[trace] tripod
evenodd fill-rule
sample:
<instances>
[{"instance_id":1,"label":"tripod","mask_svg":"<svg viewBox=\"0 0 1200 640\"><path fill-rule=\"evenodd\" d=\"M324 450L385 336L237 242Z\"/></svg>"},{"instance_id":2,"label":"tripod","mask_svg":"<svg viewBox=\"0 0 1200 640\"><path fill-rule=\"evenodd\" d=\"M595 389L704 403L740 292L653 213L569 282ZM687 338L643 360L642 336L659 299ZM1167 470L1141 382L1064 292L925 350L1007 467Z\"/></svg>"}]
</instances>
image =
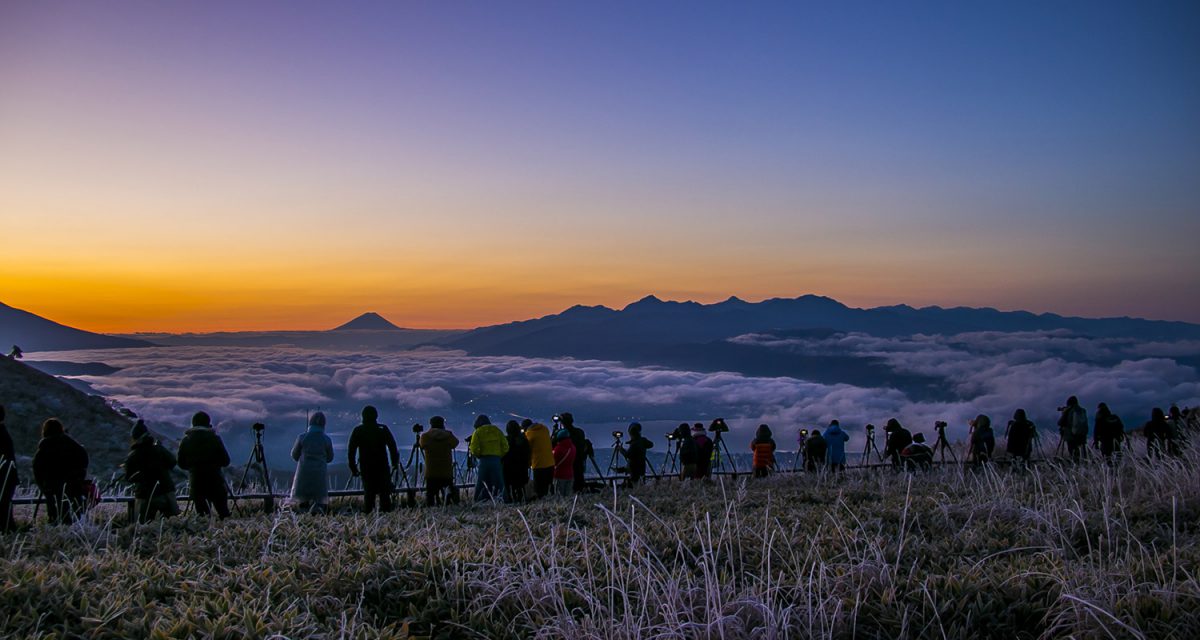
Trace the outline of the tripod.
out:
<instances>
[{"instance_id":1,"label":"tripod","mask_svg":"<svg viewBox=\"0 0 1200 640\"><path fill-rule=\"evenodd\" d=\"M678 438L673 437L673 433L667 435L668 447L666 457L663 464L664 469L662 473L670 475L678 475L679 471L678 463L679 447L679 442Z\"/></svg>"},{"instance_id":2,"label":"tripod","mask_svg":"<svg viewBox=\"0 0 1200 640\"><path fill-rule=\"evenodd\" d=\"M608 474L615 472L619 474L627 473L628 467L617 466L618 457L624 458L628 463L628 457L625 452L620 435L614 436L614 441L607 469Z\"/></svg>"},{"instance_id":3,"label":"tripod","mask_svg":"<svg viewBox=\"0 0 1200 640\"><path fill-rule=\"evenodd\" d=\"M421 480L423 476L422 472L424 465L424 453L420 446L420 432L415 432L415 439L406 464L400 465L396 468L403 479L403 484L407 494L407 500L410 507L415 506L416 502L416 492L420 487ZM411 470L412 477L410 481L409 475Z\"/></svg>"},{"instance_id":4,"label":"tripod","mask_svg":"<svg viewBox=\"0 0 1200 640\"><path fill-rule=\"evenodd\" d=\"M797 449L793 458L792 473L802 469L802 463L804 462L805 454L805 444L807 439L808 431L807 429L802 429L799 434L797 440Z\"/></svg>"},{"instance_id":5,"label":"tripod","mask_svg":"<svg viewBox=\"0 0 1200 640\"><path fill-rule=\"evenodd\" d=\"M869 456L872 451L875 453L881 465L883 461L882 455L877 447L875 439L875 429L873 424L867 426L867 437L864 444L864 448L861 459L860 466L866 466L869 462Z\"/></svg>"},{"instance_id":6,"label":"tripod","mask_svg":"<svg viewBox=\"0 0 1200 640\"><path fill-rule=\"evenodd\" d=\"M947 451L953 462L958 463L957 458L945 435L946 424L940 422L935 425L938 434L937 439L934 445L934 455L940 454L940 461L944 464Z\"/></svg>"},{"instance_id":7,"label":"tripod","mask_svg":"<svg viewBox=\"0 0 1200 640\"><path fill-rule=\"evenodd\" d=\"M716 431L714 437L713 458L712 471L720 470L725 472L725 461L727 458L729 466L732 471L732 477L736 480L738 473L736 463L729 451L727 446L722 437L723 431ZM724 450L724 456L722 456L722 450Z\"/></svg>"},{"instance_id":8,"label":"tripod","mask_svg":"<svg viewBox=\"0 0 1200 640\"><path fill-rule=\"evenodd\" d=\"M269 513L274 511L274 491L265 457L263 442L263 433L265 429L261 424L254 425L255 443L245 467L238 488L242 493L247 489L249 475L253 465L258 464L260 471L260 480L265 488L264 510Z\"/></svg>"}]
</instances>

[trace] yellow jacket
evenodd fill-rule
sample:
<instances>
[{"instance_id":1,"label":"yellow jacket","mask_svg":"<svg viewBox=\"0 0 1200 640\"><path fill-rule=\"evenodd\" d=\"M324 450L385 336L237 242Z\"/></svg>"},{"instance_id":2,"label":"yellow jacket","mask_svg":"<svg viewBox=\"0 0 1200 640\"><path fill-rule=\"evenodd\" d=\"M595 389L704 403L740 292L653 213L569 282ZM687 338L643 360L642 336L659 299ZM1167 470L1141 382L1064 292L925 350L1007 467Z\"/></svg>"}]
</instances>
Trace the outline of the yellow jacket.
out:
<instances>
[{"instance_id":1,"label":"yellow jacket","mask_svg":"<svg viewBox=\"0 0 1200 640\"><path fill-rule=\"evenodd\" d=\"M469 447L469 452L476 457L495 456L503 456L508 452L509 446L506 435L495 425L488 424L477 427L472 435Z\"/></svg>"},{"instance_id":2,"label":"yellow jacket","mask_svg":"<svg viewBox=\"0 0 1200 640\"><path fill-rule=\"evenodd\" d=\"M529 443L532 453L530 467L534 469L551 468L555 465L549 430L545 424L535 423L526 430L525 436Z\"/></svg>"}]
</instances>

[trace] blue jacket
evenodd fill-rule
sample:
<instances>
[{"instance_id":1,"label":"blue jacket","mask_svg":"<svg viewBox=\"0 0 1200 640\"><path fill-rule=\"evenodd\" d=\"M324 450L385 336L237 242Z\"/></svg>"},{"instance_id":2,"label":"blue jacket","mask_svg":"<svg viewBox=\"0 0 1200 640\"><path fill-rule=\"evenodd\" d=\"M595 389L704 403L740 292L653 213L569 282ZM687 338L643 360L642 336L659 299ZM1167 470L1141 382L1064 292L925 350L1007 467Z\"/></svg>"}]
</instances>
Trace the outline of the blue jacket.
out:
<instances>
[{"instance_id":1,"label":"blue jacket","mask_svg":"<svg viewBox=\"0 0 1200 640\"><path fill-rule=\"evenodd\" d=\"M827 449L826 458L829 465L846 465L846 458L845 443L849 440L849 436L837 425L830 425L825 431L823 435L827 443Z\"/></svg>"}]
</instances>

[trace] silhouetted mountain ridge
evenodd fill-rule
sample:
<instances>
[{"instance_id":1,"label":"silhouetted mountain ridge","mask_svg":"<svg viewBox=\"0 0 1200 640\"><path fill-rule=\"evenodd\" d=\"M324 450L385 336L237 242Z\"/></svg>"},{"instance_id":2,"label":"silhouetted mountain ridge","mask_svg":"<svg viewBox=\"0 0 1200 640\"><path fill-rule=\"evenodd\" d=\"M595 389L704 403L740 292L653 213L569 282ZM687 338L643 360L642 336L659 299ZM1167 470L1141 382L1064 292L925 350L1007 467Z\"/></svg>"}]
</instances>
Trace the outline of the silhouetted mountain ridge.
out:
<instances>
[{"instance_id":1,"label":"silhouetted mountain ridge","mask_svg":"<svg viewBox=\"0 0 1200 640\"><path fill-rule=\"evenodd\" d=\"M333 331L360 330L402 330L400 327L392 323L379 314L374 312L368 312L359 316L348 322L333 329Z\"/></svg>"},{"instance_id":2,"label":"silhouetted mountain ridge","mask_svg":"<svg viewBox=\"0 0 1200 640\"><path fill-rule=\"evenodd\" d=\"M85 331L64 325L23 310L0 303L0 346L7 352L9 345L18 345L25 351L42 351L142 347L154 346L149 342L131 338L113 336Z\"/></svg>"}]
</instances>

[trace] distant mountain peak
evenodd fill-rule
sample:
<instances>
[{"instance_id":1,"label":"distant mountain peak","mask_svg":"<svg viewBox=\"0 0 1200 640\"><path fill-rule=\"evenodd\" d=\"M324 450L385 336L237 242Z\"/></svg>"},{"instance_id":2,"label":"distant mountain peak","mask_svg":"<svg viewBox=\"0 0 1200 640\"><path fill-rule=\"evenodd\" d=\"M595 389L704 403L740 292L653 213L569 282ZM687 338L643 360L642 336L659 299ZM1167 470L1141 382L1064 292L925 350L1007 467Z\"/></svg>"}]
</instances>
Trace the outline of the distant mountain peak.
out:
<instances>
[{"instance_id":1,"label":"distant mountain peak","mask_svg":"<svg viewBox=\"0 0 1200 640\"><path fill-rule=\"evenodd\" d=\"M665 304L663 300L652 294L650 294L626 306L625 310L633 308L638 308L655 306Z\"/></svg>"},{"instance_id":2,"label":"distant mountain peak","mask_svg":"<svg viewBox=\"0 0 1200 640\"><path fill-rule=\"evenodd\" d=\"M398 330L402 328L392 323L376 312L367 312L359 316L348 322L333 329L334 331L351 330Z\"/></svg>"}]
</instances>

